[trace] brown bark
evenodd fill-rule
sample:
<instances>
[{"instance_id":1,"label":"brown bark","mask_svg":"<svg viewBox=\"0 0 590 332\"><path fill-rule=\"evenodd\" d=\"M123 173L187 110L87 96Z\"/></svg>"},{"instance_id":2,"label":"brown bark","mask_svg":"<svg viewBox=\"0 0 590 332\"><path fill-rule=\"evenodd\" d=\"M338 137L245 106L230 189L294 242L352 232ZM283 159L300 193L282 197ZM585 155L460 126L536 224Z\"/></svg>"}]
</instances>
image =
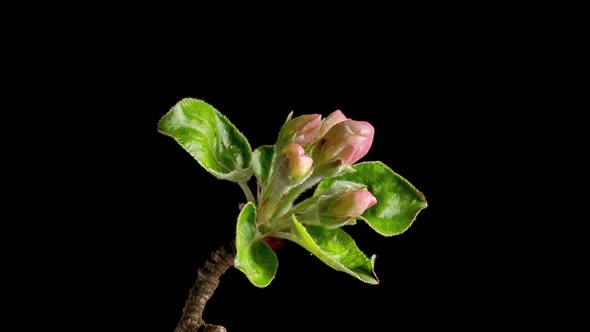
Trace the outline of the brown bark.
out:
<instances>
[{"instance_id":1,"label":"brown bark","mask_svg":"<svg viewBox=\"0 0 590 332\"><path fill-rule=\"evenodd\" d=\"M202 316L206 303L213 294L219 284L219 278L234 264L235 252L234 242L232 241L229 245L225 246L214 252L202 267L198 269L198 275L196 281L190 290L188 298L183 309L183 313L177 326L174 332L226 332L227 330L222 326L206 324L203 320Z\"/></svg>"}]
</instances>

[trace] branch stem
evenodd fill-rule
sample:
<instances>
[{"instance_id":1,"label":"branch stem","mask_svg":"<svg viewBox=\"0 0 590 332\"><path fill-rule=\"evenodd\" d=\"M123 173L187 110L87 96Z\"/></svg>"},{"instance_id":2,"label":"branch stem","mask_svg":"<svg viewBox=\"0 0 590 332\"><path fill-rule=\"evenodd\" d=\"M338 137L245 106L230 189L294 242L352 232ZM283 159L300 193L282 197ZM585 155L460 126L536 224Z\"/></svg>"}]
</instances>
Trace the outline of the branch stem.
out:
<instances>
[{"instance_id":1,"label":"branch stem","mask_svg":"<svg viewBox=\"0 0 590 332\"><path fill-rule=\"evenodd\" d=\"M214 252L202 267L198 269L197 279L189 292L189 295L184 307L183 313L177 326L174 332L226 332L227 330L222 326L206 324L202 318L203 313L206 304L218 286L220 281L220 277L234 264L235 252L235 246L233 240L228 246L224 246Z\"/></svg>"}]
</instances>

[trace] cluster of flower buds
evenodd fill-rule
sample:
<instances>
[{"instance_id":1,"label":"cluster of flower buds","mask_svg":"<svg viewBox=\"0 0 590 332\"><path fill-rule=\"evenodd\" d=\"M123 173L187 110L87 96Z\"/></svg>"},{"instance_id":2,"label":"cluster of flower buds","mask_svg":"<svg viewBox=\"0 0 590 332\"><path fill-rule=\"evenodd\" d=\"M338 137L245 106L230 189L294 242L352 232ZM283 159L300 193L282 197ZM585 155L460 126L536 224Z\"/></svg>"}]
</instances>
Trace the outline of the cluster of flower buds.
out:
<instances>
[{"instance_id":1,"label":"cluster of flower buds","mask_svg":"<svg viewBox=\"0 0 590 332\"><path fill-rule=\"evenodd\" d=\"M290 161L290 174L294 180L299 180L310 173L314 164L329 166L352 165L366 155L373 141L374 129L372 125L367 122L348 119L341 111L337 110L321 121L321 115L317 114L302 115L290 120L283 126L277 143L282 147L281 152L287 155Z\"/></svg>"},{"instance_id":2,"label":"cluster of flower buds","mask_svg":"<svg viewBox=\"0 0 590 332\"><path fill-rule=\"evenodd\" d=\"M329 115L322 121L321 114L306 114L288 120L281 129L278 139L275 145L275 152L281 161L276 165L279 178L285 178L274 185L293 188L304 183L298 189L315 184L324 177L337 175L343 167L351 166L366 155L373 141L374 129L370 123L348 119L341 111L337 110ZM366 189L350 189L326 196L319 200L315 207L310 207L300 215L301 222L309 224L323 224L329 227L339 227L360 216L364 211L377 203L376 198ZM273 192L283 192L282 188ZM304 182L311 177L311 181Z\"/></svg>"}]
</instances>

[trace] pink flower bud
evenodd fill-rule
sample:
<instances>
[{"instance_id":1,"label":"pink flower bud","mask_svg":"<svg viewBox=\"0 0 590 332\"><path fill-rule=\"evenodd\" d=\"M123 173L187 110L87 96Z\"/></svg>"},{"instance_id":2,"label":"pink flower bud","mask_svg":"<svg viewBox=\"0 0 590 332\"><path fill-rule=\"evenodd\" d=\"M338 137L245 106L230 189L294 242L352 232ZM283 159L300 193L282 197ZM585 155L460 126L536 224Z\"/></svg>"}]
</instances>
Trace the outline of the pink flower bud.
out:
<instances>
[{"instance_id":1,"label":"pink flower bud","mask_svg":"<svg viewBox=\"0 0 590 332\"><path fill-rule=\"evenodd\" d=\"M290 143L283 148L282 152L286 154L290 162L290 175L293 180L297 180L301 179L309 174L312 168L313 163L313 159L305 154L303 147L301 145L294 143Z\"/></svg>"},{"instance_id":2,"label":"pink flower bud","mask_svg":"<svg viewBox=\"0 0 590 332\"><path fill-rule=\"evenodd\" d=\"M336 110L327 116L324 120L321 126L319 135L322 137L327 133L329 129L333 127L336 124L344 121L348 119L347 118L340 110Z\"/></svg>"},{"instance_id":3,"label":"pink flower bud","mask_svg":"<svg viewBox=\"0 0 590 332\"><path fill-rule=\"evenodd\" d=\"M329 207L329 213L334 217L350 219L358 217L364 213L364 211L376 204L377 200L368 190L356 190L347 192L338 197L336 201Z\"/></svg>"},{"instance_id":4,"label":"pink flower bud","mask_svg":"<svg viewBox=\"0 0 590 332\"><path fill-rule=\"evenodd\" d=\"M333 162L340 159L344 165L351 165L366 155L373 141L374 133L374 128L370 123L363 121L345 120L332 126L322 138L320 145L320 150L318 158L318 164L325 164Z\"/></svg>"},{"instance_id":5,"label":"pink flower bud","mask_svg":"<svg viewBox=\"0 0 590 332\"><path fill-rule=\"evenodd\" d=\"M321 114L306 114L294 118L288 122L284 126L283 131L285 135L289 135L296 134L292 141L294 143L304 145L308 144L312 142L317 138L318 134L321 124Z\"/></svg>"}]
</instances>

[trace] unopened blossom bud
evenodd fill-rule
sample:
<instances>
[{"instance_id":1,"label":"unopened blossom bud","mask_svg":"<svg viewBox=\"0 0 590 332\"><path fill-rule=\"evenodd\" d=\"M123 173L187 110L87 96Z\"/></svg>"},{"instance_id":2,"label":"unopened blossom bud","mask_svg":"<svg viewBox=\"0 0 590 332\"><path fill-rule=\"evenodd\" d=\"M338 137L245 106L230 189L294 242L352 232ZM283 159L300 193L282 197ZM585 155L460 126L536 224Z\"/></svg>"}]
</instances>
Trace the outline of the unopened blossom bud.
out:
<instances>
[{"instance_id":1,"label":"unopened blossom bud","mask_svg":"<svg viewBox=\"0 0 590 332\"><path fill-rule=\"evenodd\" d=\"M311 225L318 225L329 228L337 228L349 224L364 213L367 209L376 204L377 200L370 192L365 189L359 189L340 193L331 194L327 193L323 196L320 196L316 203L310 206L306 209L300 212L297 216L298 221L304 224Z\"/></svg>"},{"instance_id":2,"label":"unopened blossom bud","mask_svg":"<svg viewBox=\"0 0 590 332\"><path fill-rule=\"evenodd\" d=\"M367 190L360 190L350 191L343 194L336 198L328 208L327 214L328 214L332 217L346 219L356 218L363 214L365 210L371 207L377 203L377 199Z\"/></svg>"},{"instance_id":3,"label":"unopened blossom bud","mask_svg":"<svg viewBox=\"0 0 590 332\"><path fill-rule=\"evenodd\" d=\"M327 116L324 120L321 126L319 134L321 138L322 137L328 132L328 130L338 123L345 121L347 118L340 110L336 110Z\"/></svg>"},{"instance_id":4,"label":"unopened blossom bud","mask_svg":"<svg viewBox=\"0 0 590 332\"><path fill-rule=\"evenodd\" d=\"M290 164L289 173L292 180L297 180L301 179L306 176L310 173L313 165L313 159L305 154L303 147L301 145L294 143L290 143L283 148L282 152L286 154L289 160Z\"/></svg>"},{"instance_id":5,"label":"unopened blossom bud","mask_svg":"<svg viewBox=\"0 0 590 332\"><path fill-rule=\"evenodd\" d=\"M367 154L372 143L374 135L374 128L370 123L363 121L346 120L336 124L330 128L322 138L320 142L320 149L317 161L318 164L328 164L340 160L342 165L352 165Z\"/></svg>"},{"instance_id":6,"label":"unopened blossom bud","mask_svg":"<svg viewBox=\"0 0 590 332\"><path fill-rule=\"evenodd\" d=\"M291 142L299 144L304 145L308 144L312 142L317 138L321 124L321 114L306 114L294 118L287 122L282 129L282 137L290 137L290 135L295 135Z\"/></svg>"}]
</instances>

